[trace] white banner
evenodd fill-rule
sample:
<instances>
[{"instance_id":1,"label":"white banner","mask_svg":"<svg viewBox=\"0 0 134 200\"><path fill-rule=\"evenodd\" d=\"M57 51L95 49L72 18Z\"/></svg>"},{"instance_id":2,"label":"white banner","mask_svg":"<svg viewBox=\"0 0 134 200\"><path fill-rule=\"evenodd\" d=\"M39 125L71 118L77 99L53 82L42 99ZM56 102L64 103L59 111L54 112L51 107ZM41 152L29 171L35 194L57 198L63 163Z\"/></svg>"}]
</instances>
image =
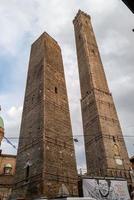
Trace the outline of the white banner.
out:
<instances>
[{"instance_id":1,"label":"white banner","mask_svg":"<svg viewBox=\"0 0 134 200\"><path fill-rule=\"evenodd\" d=\"M83 179L83 193L84 197L91 197L96 199L97 200L130 200L130 198L127 185L127 181L108 180L88 179Z\"/></svg>"}]
</instances>

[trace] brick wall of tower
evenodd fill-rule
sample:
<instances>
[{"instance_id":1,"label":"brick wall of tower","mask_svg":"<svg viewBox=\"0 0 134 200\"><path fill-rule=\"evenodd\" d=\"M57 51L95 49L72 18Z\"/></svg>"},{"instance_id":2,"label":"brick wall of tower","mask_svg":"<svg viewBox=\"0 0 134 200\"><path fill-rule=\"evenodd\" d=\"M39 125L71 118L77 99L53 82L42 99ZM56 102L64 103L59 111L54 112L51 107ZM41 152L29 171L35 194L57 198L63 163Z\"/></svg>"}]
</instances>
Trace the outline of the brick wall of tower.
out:
<instances>
[{"instance_id":1,"label":"brick wall of tower","mask_svg":"<svg viewBox=\"0 0 134 200\"><path fill-rule=\"evenodd\" d=\"M55 41L50 38L47 38L46 47L46 52L47 52L46 56L45 77L45 119L45 130L46 134L45 136L46 140L45 143L46 155L46 159L44 165L45 166L44 173L48 181L45 188L46 193L48 189L53 193L52 196L58 192L60 187L62 183L66 186L69 191L69 193L73 196L77 195L77 179L76 166L72 133L70 117L69 110L65 80L64 74L63 63L61 54L61 50ZM55 189L53 192L53 187ZM51 178L50 176L51 173Z\"/></svg>"},{"instance_id":2,"label":"brick wall of tower","mask_svg":"<svg viewBox=\"0 0 134 200\"><path fill-rule=\"evenodd\" d=\"M121 129L112 96L109 90L103 67L94 34L90 19L90 16L81 11L79 11L76 17L73 22L74 22L76 42L78 62L79 72L81 91L81 104L83 124L85 144L86 157L88 174L96 176L108 176L121 177L125 178L130 181L129 171L130 169L130 164L126 148Z\"/></svg>"},{"instance_id":3,"label":"brick wall of tower","mask_svg":"<svg viewBox=\"0 0 134 200\"><path fill-rule=\"evenodd\" d=\"M17 161L15 181L15 186L13 189L12 197L22 197L26 199L31 199L42 196L53 197L59 196L58 195L60 187L61 187L63 183L71 195L77 195L77 176L76 165L70 118L67 96L65 81L61 51L57 42L46 33L43 33L38 40L36 40L32 46L30 58L27 82L24 104L20 136L19 144L19 148L17 156ZM27 178L27 170L30 171ZM29 169L26 168L29 166Z\"/></svg>"},{"instance_id":4,"label":"brick wall of tower","mask_svg":"<svg viewBox=\"0 0 134 200\"><path fill-rule=\"evenodd\" d=\"M43 142L44 122L43 117L44 119L44 114L43 110L44 108L43 101L43 97L44 81L43 77L44 69L44 47L42 37L32 45L28 72L26 89L24 103L22 118L20 136L19 141L19 145L17 155L15 182L13 189L12 197L23 197L23 198L31 196L32 191L34 196L42 194L43 188L42 177L43 177L42 173L43 169ZM27 167L30 166L29 174L27 178Z\"/></svg>"}]
</instances>

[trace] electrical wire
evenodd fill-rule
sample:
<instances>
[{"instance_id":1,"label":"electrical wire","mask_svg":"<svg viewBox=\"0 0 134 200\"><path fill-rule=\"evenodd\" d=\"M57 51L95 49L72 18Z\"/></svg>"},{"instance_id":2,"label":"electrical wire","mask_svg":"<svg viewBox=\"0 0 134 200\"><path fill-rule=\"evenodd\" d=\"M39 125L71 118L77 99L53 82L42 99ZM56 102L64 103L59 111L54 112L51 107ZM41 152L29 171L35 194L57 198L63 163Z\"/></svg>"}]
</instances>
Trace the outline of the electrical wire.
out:
<instances>
[{"instance_id":1,"label":"electrical wire","mask_svg":"<svg viewBox=\"0 0 134 200\"><path fill-rule=\"evenodd\" d=\"M17 150L16 146L6 137L4 135L4 138L8 144L10 144L13 148Z\"/></svg>"},{"instance_id":2,"label":"electrical wire","mask_svg":"<svg viewBox=\"0 0 134 200\"><path fill-rule=\"evenodd\" d=\"M79 135L74 135L73 137L65 136L64 137L72 139L76 139L76 137L82 137L87 136L93 138L97 137L95 135L94 137L89 135L90 134L82 134L84 135L81 134ZM27 139L25 138L29 139L30 137L7 137L7 139L12 140L16 140L21 139L19 140L23 139ZM134 135L123 135L122 137L120 136L119 138L134 138ZM114 135L106 134L102 134L102 136L116 136ZM37 137L31 137L33 138L39 138Z\"/></svg>"},{"instance_id":3,"label":"electrical wire","mask_svg":"<svg viewBox=\"0 0 134 200\"><path fill-rule=\"evenodd\" d=\"M109 136L109 139L112 139L110 137L114 136L115 135L110 135L106 134L100 135L99 134L96 136L91 136L87 134L82 135L82 134L78 135L75 135L71 137L67 136L64 136L64 138L69 138L69 140L72 140L77 143L78 142L80 141L76 138L83 137L84 139L84 136L92 137L90 138L93 140L95 139L99 136L107 138L106 137L108 138ZM29 137L5 137L4 135L4 138L8 144L10 144L13 148L17 150L16 146L10 141L13 140L22 140L31 138ZM123 135L122 137L118 137L118 139L128 138L132 139L130 138L134 138L134 135ZM37 137L32 137L32 139L35 139L39 137ZM52 139L54 139L53 137Z\"/></svg>"}]
</instances>

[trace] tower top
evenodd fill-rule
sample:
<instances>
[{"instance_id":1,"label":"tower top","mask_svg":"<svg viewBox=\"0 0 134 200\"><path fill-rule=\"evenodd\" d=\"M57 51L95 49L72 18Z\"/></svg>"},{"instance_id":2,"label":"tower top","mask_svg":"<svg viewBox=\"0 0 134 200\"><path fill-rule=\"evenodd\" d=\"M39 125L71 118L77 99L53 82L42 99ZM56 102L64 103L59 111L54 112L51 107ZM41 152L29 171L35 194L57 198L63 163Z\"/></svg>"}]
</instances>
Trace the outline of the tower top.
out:
<instances>
[{"instance_id":1,"label":"tower top","mask_svg":"<svg viewBox=\"0 0 134 200\"><path fill-rule=\"evenodd\" d=\"M44 32L33 42L32 46L37 43L38 40L46 38L47 39L48 39L52 40L55 44L59 46L57 41L46 32Z\"/></svg>"},{"instance_id":2,"label":"tower top","mask_svg":"<svg viewBox=\"0 0 134 200\"><path fill-rule=\"evenodd\" d=\"M89 18L90 19L91 19L90 15L89 15L83 11L82 12L79 8L78 12L75 17L73 21L73 24L75 24L75 23L79 18L79 17L83 15Z\"/></svg>"}]
</instances>

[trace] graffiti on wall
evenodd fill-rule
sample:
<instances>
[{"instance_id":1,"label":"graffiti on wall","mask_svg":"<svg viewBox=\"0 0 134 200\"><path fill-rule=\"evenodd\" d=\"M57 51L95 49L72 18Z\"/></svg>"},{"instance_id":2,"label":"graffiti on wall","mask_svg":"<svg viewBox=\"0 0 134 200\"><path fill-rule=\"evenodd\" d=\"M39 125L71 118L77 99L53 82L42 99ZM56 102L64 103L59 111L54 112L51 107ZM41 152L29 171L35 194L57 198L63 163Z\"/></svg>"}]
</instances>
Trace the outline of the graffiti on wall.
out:
<instances>
[{"instance_id":1,"label":"graffiti on wall","mask_svg":"<svg viewBox=\"0 0 134 200\"><path fill-rule=\"evenodd\" d=\"M109 180L90 179L83 179L83 193L84 197L91 197L96 199L97 200L130 200L129 191L128 193L127 181Z\"/></svg>"}]
</instances>

